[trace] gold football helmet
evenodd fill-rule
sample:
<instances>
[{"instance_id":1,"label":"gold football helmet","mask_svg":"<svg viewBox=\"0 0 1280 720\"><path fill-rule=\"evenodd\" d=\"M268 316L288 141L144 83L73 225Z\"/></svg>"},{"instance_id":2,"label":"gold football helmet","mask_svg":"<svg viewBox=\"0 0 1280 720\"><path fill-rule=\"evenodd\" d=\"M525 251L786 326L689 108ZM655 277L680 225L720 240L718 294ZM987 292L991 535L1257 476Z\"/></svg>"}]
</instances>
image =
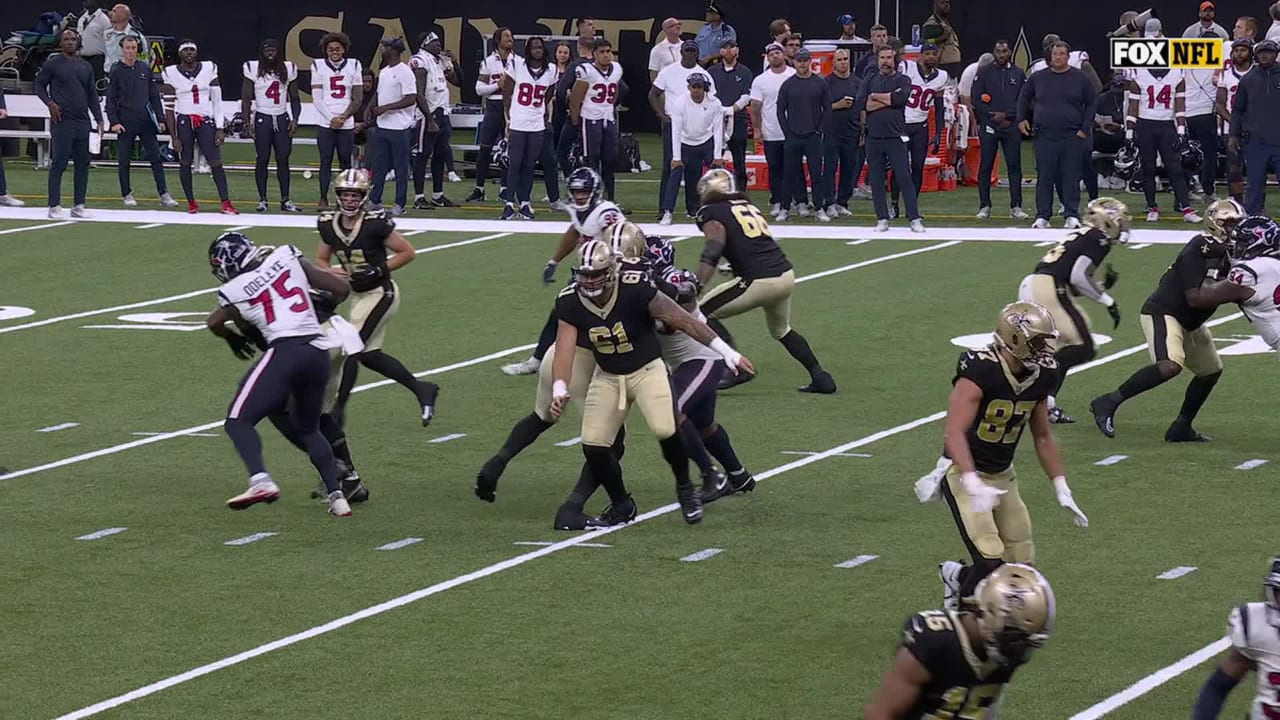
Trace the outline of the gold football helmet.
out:
<instances>
[{"instance_id":1,"label":"gold football helmet","mask_svg":"<svg viewBox=\"0 0 1280 720\"><path fill-rule=\"evenodd\" d=\"M1215 201L1208 206L1205 215L1205 223L1211 237L1220 242L1227 242L1235 226L1247 216L1242 206L1233 199L1227 198Z\"/></svg>"},{"instance_id":2,"label":"gold football helmet","mask_svg":"<svg viewBox=\"0 0 1280 720\"><path fill-rule=\"evenodd\" d=\"M736 192L735 182L732 174L723 168L712 168L701 177L697 186L698 195L704 204L711 202L720 197L731 195Z\"/></svg>"},{"instance_id":3,"label":"gold football helmet","mask_svg":"<svg viewBox=\"0 0 1280 720\"><path fill-rule=\"evenodd\" d=\"M1082 224L1103 231L1111 241L1123 244L1128 242L1132 218L1126 205L1121 201L1108 197L1101 197L1089 202L1086 208Z\"/></svg>"},{"instance_id":4,"label":"gold football helmet","mask_svg":"<svg viewBox=\"0 0 1280 720\"><path fill-rule=\"evenodd\" d=\"M621 259L635 259L643 257L647 250L647 242L645 234L636 224L626 221L621 221L610 226L608 230L609 243L612 250Z\"/></svg>"},{"instance_id":5,"label":"gold football helmet","mask_svg":"<svg viewBox=\"0 0 1280 720\"><path fill-rule=\"evenodd\" d=\"M1000 312L994 334L997 346L1007 350L1024 363L1035 365L1048 369L1058 367L1053 342L1059 335L1052 317L1046 308L1034 302L1018 301L1008 305Z\"/></svg>"},{"instance_id":6,"label":"gold football helmet","mask_svg":"<svg viewBox=\"0 0 1280 720\"><path fill-rule=\"evenodd\" d=\"M334 185L339 208L343 215L352 216L362 213L371 185L368 170L352 168L340 172Z\"/></svg>"},{"instance_id":7,"label":"gold football helmet","mask_svg":"<svg viewBox=\"0 0 1280 720\"><path fill-rule=\"evenodd\" d=\"M1043 646L1052 632L1055 616L1055 601L1053 592L1045 577L1030 565L1006 562L981 581L976 588L977 618L986 647L989 659L1008 665L1019 665L1027 662L1033 650Z\"/></svg>"},{"instance_id":8,"label":"gold football helmet","mask_svg":"<svg viewBox=\"0 0 1280 720\"><path fill-rule=\"evenodd\" d=\"M597 240L590 240L580 247L580 262L574 273L579 293L588 299L597 300L607 296L616 282L618 273L618 258L607 243Z\"/></svg>"}]
</instances>

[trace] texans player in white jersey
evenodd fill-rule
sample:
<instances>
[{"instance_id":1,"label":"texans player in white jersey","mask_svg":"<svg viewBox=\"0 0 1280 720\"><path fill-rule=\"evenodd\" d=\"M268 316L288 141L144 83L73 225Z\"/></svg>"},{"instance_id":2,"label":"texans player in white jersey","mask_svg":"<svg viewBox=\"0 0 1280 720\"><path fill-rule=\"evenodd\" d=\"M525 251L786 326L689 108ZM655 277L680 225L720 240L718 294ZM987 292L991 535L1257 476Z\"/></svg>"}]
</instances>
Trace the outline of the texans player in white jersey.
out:
<instances>
[{"instance_id":1,"label":"texans player in white jersey","mask_svg":"<svg viewBox=\"0 0 1280 720\"><path fill-rule=\"evenodd\" d=\"M606 38L597 38L593 47L593 62L580 64L575 71L576 77L569 99L570 120L575 125L579 125L584 166L595 170L603 179L605 197L612 201L615 196L614 170L617 164L619 145L617 110L618 99L624 88L621 65L614 61L612 44Z\"/></svg>"},{"instance_id":2,"label":"texans player in white jersey","mask_svg":"<svg viewBox=\"0 0 1280 720\"><path fill-rule=\"evenodd\" d=\"M1142 185L1147 205L1147 222L1156 222L1159 218L1159 210L1156 203L1156 159L1158 153L1171 182L1175 198L1176 209L1182 213L1184 221L1198 224L1202 219L1190 205L1187 180L1178 149L1186 139L1185 103L1186 81L1182 70L1154 70L1138 69L1131 75L1129 84L1128 109L1125 119L1125 136L1127 143L1135 140L1140 160Z\"/></svg>"},{"instance_id":3,"label":"texans player in white jersey","mask_svg":"<svg viewBox=\"0 0 1280 720\"><path fill-rule=\"evenodd\" d=\"M513 57L501 80L504 111L507 115L509 164L508 179L510 192L501 219L511 219L516 216L518 204L521 219L533 220L535 216L530 202L534 180L534 166L543 156L543 148L550 125L554 90L559 78L556 66L547 59L544 38L535 36L527 39L523 57ZM553 169L548 171L553 178L556 173Z\"/></svg>"},{"instance_id":4,"label":"texans player in white jersey","mask_svg":"<svg viewBox=\"0 0 1280 720\"><path fill-rule=\"evenodd\" d=\"M218 237L208 249L212 274L222 283L218 291L218 308L207 317L207 329L226 340L239 357L250 341L227 326L229 322L253 327L266 341L268 348L245 376L228 410L224 426L250 474L248 490L226 501L229 509L240 510L261 502L272 503L279 497L279 488L266 470L260 437L254 427L263 419L288 408L294 428L328 491L329 512L340 517L351 516L350 505L343 494L332 448L318 427L329 373L329 348L333 343L323 334L310 294L313 287L330 293L339 302L348 294L347 283L311 264L295 246L259 247L239 232L227 232Z\"/></svg>"},{"instance_id":5,"label":"texans player in white jersey","mask_svg":"<svg viewBox=\"0 0 1280 720\"><path fill-rule=\"evenodd\" d=\"M1225 280L1205 285L1201 291L1207 300L1220 304L1237 303L1270 348L1280 353L1280 225L1267 216L1252 216L1240 221L1230 233L1228 249L1233 264Z\"/></svg>"},{"instance_id":6,"label":"texans player in white jersey","mask_svg":"<svg viewBox=\"0 0 1280 720\"><path fill-rule=\"evenodd\" d=\"M1263 580L1264 602L1252 602L1233 608L1229 616L1228 631L1231 649L1202 687L1191 720L1217 720L1228 695L1251 671L1256 673L1257 683L1247 720L1267 720L1280 716L1280 555L1272 558L1268 573Z\"/></svg>"},{"instance_id":7,"label":"texans player in white jersey","mask_svg":"<svg viewBox=\"0 0 1280 720\"><path fill-rule=\"evenodd\" d=\"M475 88L484 105L484 116L479 127L477 142L479 146L475 168L475 187L465 202L484 202L490 161L494 145L505 135L507 124L504 112L504 94L502 88L502 81L516 57L513 51L514 41L511 29L499 26L494 32L492 38L493 51L481 61ZM501 168L499 173L500 197L509 200L506 170Z\"/></svg>"},{"instance_id":8,"label":"texans player in white jersey","mask_svg":"<svg viewBox=\"0 0 1280 720\"><path fill-rule=\"evenodd\" d=\"M224 138L222 127L221 90L217 65L210 61L198 60L198 47L194 41L184 39L179 42L179 63L165 67L162 76L162 92L166 98L166 127L171 130L171 143L180 163L180 181L188 202L188 213L198 213L199 207L194 198L192 167L196 146L210 166L212 178L220 198L222 214L236 215L238 211L230 201L227 182L220 151Z\"/></svg>"},{"instance_id":9,"label":"texans player in white jersey","mask_svg":"<svg viewBox=\"0 0 1280 720\"><path fill-rule=\"evenodd\" d=\"M319 181L320 191L319 212L330 210L328 194L332 176L332 170L335 148L341 170L351 169L355 135L355 115L363 102L362 65L358 60L346 57L351 42L344 32L326 33L319 46L326 57L313 61L311 72L312 104L321 122L315 133L320 160Z\"/></svg>"},{"instance_id":10,"label":"texans player in white jersey","mask_svg":"<svg viewBox=\"0 0 1280 720\"><path fill-rule=\"evenodd\" d=\"M443 185L447 173L452 181L458 178L452 174L452 151L450 143L452 133L449 85L459 86L458 77L451 54L443 50L441 38L434 32L427 32L420 38L419 49L411 58L409 64L415 78L419 116L416 127L413 168L413 178L415 194L414 209L428 210L434 207L457 207L455 203L444 195ZM425 195L425 183L428 164L431 168L433 193L429 201Z\"/></svg>"},{"instance_id":11,"label":"texans player in white jersey","mask_svg":"<svg viewBox=\"0 0 1280 720\"><path fill-rule=\"evenodd\" d=\"M267 188L268 164L273 150L277 167L276 172L281 195L280 210L287 212L302 212L290 199L290 174L289 159L292 148L292 141L301 113L301 104L297 86L298 73L295 64L281 58L278 40L266 39L260 44L258 59L246 61L242 68L241 110L246 132L254 141L256 153L255 176L259 197L257 212L262 213L268 211ZM251 107L256 107L256 113L251 115Z\"/></svg>"},{"instance_id":12,"label":"texans player in white jersey","mask_svg":"<svg viewBox=\"0 0 1280 720\"><path fill-rule=\"evenodd\" d=\"M600 176L591 168L583 167L575 170L570 175L568 182L570 226L566 229L556 250L543 269L543 282L548 285L554 283L557 265L572 253L582 244L595 239L604 239L607 227L623 220L623 211L611 201L601 199L602 183ZM557 322L553 311L542 331L533 355L524 361L503 366L502 371L509 375L524 375L538 372L547 351L555 341Z\"/></svg>"},{"instance_id":13,"label":"texans player in white jersey","mask_svg":"<svg viewBox=\"0 0 1280 720\"><path fill-rule=\"evenodd\" d=\"M925 162L928 154L938 152L945 125L945 97L944 88L950 80L949 74L938 67L941 52L936 45L927 42L922 46L919 58L916 62L906 61L904 73L910 80L912 87L904 109L904 116L907 133L911 172L918 198L922 184ZM892 186L892 203L895 217L900 197L900 187L895 181ZM934 110L935 128L932 138L929 137L929 110Z\"/></svg>"},{"instance_id":14,"label":"texans player in white jersey","mask_svg":"<svg viewBox=\"0 0 1280 720\"><path fill-rule=\"evenodd\" d=\"M1220 133L1224 136L1229 134L1230 117L1235 105L1236 92L1244 75L1253 68L1253 46L1249 39L1239 39L1232 42L1228 61L1226 67L1219 71L1215 77L1217 88L1216 108L1220 124ZM1226 152L1227 165L1226 170L1228 189L1231 198L1243 205L1245 183L1244 178L1243 157L1239 146L1228 142Z\"/></svg>"}]
</instances>

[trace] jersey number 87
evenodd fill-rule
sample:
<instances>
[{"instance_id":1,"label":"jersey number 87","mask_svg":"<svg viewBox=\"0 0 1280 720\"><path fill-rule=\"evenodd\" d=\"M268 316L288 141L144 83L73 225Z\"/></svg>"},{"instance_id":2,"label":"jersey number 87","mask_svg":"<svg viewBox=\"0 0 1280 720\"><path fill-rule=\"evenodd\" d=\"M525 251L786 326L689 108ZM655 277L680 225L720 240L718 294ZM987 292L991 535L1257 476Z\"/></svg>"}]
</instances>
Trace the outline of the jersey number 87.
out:
<instances>
[{"instance_id":1,"label":"jersey number 87","mask_svg":"<svg viewBox=\"0 0 1280 720\"><path fill-rule=\"evenodd\" d=\"M984 417L979 426L977 434L981 440L990 443L1016 444L1030 415L1038 403L1034 401L1019 401L1015 403L1008 400L996 399L988 403Z\"/></svg>"}]
</instances>

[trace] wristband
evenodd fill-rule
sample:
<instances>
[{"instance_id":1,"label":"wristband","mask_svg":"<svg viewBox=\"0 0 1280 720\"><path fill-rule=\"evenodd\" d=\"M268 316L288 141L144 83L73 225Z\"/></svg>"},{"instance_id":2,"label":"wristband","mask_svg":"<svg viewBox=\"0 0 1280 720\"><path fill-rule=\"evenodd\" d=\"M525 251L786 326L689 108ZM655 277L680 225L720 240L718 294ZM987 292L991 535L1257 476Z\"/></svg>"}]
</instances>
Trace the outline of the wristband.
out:
<instances>
[{"instance_id":1,"label":"wristband","mask_svg":"<svg viewBox=\"0 0 1280 720\"><path fill-rule=\"evenodd\" d=\"M553 383L553 397L564 397L568 395L568 390L566 382L562 380L555 380Z\"/></svg>"},{"instance_id":2,"label":"wristband","mask_svg":"<svg viewBox=\"0 0 1280 720\"><path fill-rule=\"evenodd\" d=\"M716 337L709 343L709 347L718 353L731 367L736 367L739 359L741 358L741 354L729 346L723 339Z\"/></svg>"},{"instance_id":3,"label":"wristband","mask_svg":"<svg viewBox=\"0 0 1280 720\"><path fill-rule=\"evenodd\" d=\"M1115 301L1107 292L1103 292L1099 298L1098 302L1105 306L1109 308L1115 305Z\"/></svg>"}]
</instances>

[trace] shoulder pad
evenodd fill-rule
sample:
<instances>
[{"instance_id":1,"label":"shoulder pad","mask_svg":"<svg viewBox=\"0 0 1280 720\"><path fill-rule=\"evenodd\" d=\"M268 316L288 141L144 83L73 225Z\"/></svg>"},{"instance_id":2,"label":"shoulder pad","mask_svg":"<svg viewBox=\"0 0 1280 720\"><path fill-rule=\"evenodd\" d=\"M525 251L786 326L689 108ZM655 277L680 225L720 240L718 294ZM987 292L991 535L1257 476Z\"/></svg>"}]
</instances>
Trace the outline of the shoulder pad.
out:
<instances>
[{"instance_id":1,"label":"shoulder pad","mask_svg":"<svg viewBox=\"0 0 1280 720\"><path fill-rule=\"evenodd\" d=\"M1228 620L1228 634L1232 647L1247 657L1252 657L1250 647L1250 607L1248 603L1232 609Z\"/></svg>"},{"instance_id":2,"label":"shoulder pad","mask_svg":"<svg viewBox=\"0 0 1280 720\"><path fill-rule=\"evenodd\" d=\"M576 283L571 283L560 291L557 296L557 299L576 294L577 290Z\"/></svg>"},{"instance_id":3,"label":"shoulder pad","mask_svg":"<svg viewBox=\"0 0 1280 720\"><path fill-rule=\"evenodd\" d=\"M999 362L993 351L986 348L968 350L961 353L958 359L953 383L960 378L966 378L979 384L987 368L994 364Z\"/></svg>"},{"instance_id":4,"label":"shoulder pad","mask_svg":"<svg viewBox=\"0 0 1280 720\"><path fill-rule=\"evenodd\" d=\"M902 646L914 655L927 668L934 664L930 659L940 650L940 645L946 642L949 636L954 637L955 631L953 622L946 612L938 610L915 613L905 621L903 628Z\"/></svg>"},{"instance_id":5,"label":"shoulder pad","mask_svg":"<svg viewBox=\"0 0 1280 720\"><path fill-rule=\"evenodd\" d=\"M334 220L335 215L333 211L326 211L317 216L317 222L318 226L323 227L330 224Z\"/></svg>"}]
</instances>

